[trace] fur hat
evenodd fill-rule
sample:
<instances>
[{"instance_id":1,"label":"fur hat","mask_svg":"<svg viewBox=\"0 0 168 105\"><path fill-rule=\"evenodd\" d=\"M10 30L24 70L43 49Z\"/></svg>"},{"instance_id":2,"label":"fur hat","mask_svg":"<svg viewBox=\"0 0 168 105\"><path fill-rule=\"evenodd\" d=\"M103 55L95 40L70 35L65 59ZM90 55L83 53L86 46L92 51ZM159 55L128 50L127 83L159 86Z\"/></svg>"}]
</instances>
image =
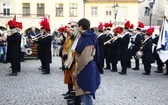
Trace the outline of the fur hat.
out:
<instances>
[{"instance_id":1,"label":"fur hat","mask_svg":"<svg viewBox=\"0 0 168 105\"><path fill-rule=\"evenodd\" d=\"M130 21L127 21L125 24L124 29L127 29L127 31L130 27Z\"/></svg>"},{"instance_id":2,"label":"fur hat","mask_svg":"<svg viewBox=\"0 0 168 105\"><path fill-rule=\"evenodd\" d=\"M141 22L138 22L138 27L136 29L140 31L141 31L141 28L144 28L145 25Z\"/></svg>"},{"instance_id":3,"label":"fur hat","mask_svg":"<svg viewBox=\"0 0 168 105\"><path fill-rule=\"evenodd\" d=\"M40 23L41 26L44 27L44 30L49 31L50 31L50 25L48 20L45 16L42 21Z\"/></svg>"},{"instance_id":4,"label":"fur hat","mask_svg":"<svg viewBox=\"0 0 168 105\"><path fill-rule=\"evenodd\" d=\"M101 32L103 32L103 26L102 22L100 22L98 27L98 31Z\"/></svg>"},{"instance_id":5,"label":"fur hat","mask_svg":"<svg viewBox=\"0 0 168 105\"><path fill-rule=\"evenodd\" d=\"M146 30L146 34L150 36L152 35L154 31L154 27L150 28Z\"/></svg>"},{"instance_id":6,"label":"fur hat","mask_svg":"<svg viewBox=\"0 0 168 105\"><path fill-rule=\"evenodd\" d=\"M110 23L105 23L104 25L107 30L111 30L111 29L113 25L113 24L110 19Z\"/></svg>"},{"instance_id":7,"label":"fur hat","mask_svg":"<svg viewBox=\"0 0 168 105\"><path fill-rule=\"evenodd\" d=\"M121 27L117 27L116 29L115 27L114 33L119 34L123 33L122 32Z\"/></svg>"}]
</instances>

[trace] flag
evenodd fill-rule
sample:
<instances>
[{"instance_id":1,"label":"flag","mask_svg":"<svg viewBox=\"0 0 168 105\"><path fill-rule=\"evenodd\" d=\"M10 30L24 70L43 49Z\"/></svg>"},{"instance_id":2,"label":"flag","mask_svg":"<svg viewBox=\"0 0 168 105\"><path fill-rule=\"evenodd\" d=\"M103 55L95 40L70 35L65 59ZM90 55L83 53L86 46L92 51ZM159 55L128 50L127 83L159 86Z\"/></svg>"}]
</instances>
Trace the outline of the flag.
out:
<instances>
[{"instance_id":1,"label":"flag","mask_svg":"<svg viewBox=\"0 0 168 105\"><path fill-rule=\"evenodd\" d=\"M157 53L158 53L160 58L163 63L167 61L168 59L168 22L165 17L165 20L163 22L160 34L157 46Z\"/></svg>"}]
</instances>

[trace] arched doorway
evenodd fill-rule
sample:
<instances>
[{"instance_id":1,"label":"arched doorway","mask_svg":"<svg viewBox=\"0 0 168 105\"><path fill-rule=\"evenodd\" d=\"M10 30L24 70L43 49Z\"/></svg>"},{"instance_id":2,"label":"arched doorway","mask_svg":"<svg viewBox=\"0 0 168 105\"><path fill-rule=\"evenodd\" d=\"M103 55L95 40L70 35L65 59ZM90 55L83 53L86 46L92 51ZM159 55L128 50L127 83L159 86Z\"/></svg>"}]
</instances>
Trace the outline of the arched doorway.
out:
<instances>
[{"instance_id":1,"label":"arched doorway","mask_svg":"<svg viewBox=\"0 0 168 105\"><path fill-rule=\"evenodd\" d=\"M31 43L29 39L28 40L28 36L31 31L32 27L31 27L27 29L26 28L25 32L27 39L27 44L28 46L25 53L25 58L32 58L33 57L34 59L34 56L36 60L37 58L37 51L38 53L37 47L37 43ZM40 29L35 27L35 31L37 35L38 34L40 33Z\"/></svg>"},{"instance_id":2,"label":"arched doorway","mask_svg":"<svg viewBox=\"0 0 168 105\"><path fill-rule=\"evenodd\" d=\"M25 30L25 34L28 35L31 31L32 27L29 28ZM40 33L40 29L35 27L35 30L38 35Z\"/></svg>"}]
</instances>

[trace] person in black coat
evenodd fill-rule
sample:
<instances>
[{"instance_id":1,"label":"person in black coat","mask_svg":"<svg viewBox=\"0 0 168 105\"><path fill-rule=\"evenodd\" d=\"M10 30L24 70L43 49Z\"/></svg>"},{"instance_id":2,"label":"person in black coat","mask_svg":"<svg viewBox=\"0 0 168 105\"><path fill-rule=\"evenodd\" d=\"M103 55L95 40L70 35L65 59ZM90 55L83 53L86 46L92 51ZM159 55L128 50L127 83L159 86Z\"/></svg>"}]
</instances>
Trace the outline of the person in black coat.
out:
<instances>
[{"instance_id":1,"label":"person in black coat","mask_svg":"<svg viewBox=\"0 0 168 105\"><path fill-rule=\"evenodd\" d=\"M118 41L117 40L116 38L115 40L115 36L116 36L122 33L122 29L119 27L117 27L114 31L114 38L113 36L114 40L110 41L112 42L108 44L110 44L110 63L112 64L112 68L111 71L113 72L117 72L118 71L117 68L118 59L119 53L119 49L120 45Z\"/></svg>"},{"instance_id":2,"label":"person in black coat","mask_svg":"<svg viewBox=\"0 0 168 105\"><path fill-rule=\"evenodd\" d=\"M41 58L42 63L44 66L44 70L42 74L50 74L50 63L52 63L51 47L52 38L50 32L50 30L46 30L45 33L45 38L44 38L40 41L42 46L42 53L43 51Z\"/></svg>"},{"instance_id":3,"label":"person in black coat","mask_svg":"<svg viewBox=\"0 0 168 105\"><path fill-rule=\"evenodd\" d=\"M98 35L97 40L98 38L98 43L100 55L100 61L98 65L97 63L98 70L99 68L99 73L102 74L104 73L103 69L104 63L104 48L105 36L103 32L103 27L101 23L98 27Z\"/></svg>"},{"instance_id":4,"label":"person in black coat","mask_svg":"<svg viewBox=\"0 0 168 105\"><path fill-rule=\"evenodd\" d=\"M139 51L142 40L141 28L140 30L139 26L134 32L135 33L134 38L131 39L132 46L131 55L134 57L135 61L135 68L132 68L132 70L139 70L139 58L138 60L135 56L138 51Z\"/></svg>"},{"instance_id":5,"label":"person in black coat","mask_svg":"<svg viewBox=\"0 0 168 105\"><path fill-rule=\"evenodd\" d=\"M119 59L120 60L122 69L120 73L119 71L119 74L123 75L127 73L127 65L129 61L130 57L130 55L129 57L130 53L128 47L129 42L130 38L129 31L130 24L128 20L125 24L125 26L123 30L123 34L118 36L118 38L119 36L118 41L120 44Z\"/></svg>"},{"instance_id":6,"label":"person in black coat","mask_svg":"<svg viewBox=\"0 0 168 105\"><path fill-rule=\"evenodd\" d=\"M110 64L110 52L109 54L110 50L110 46L111 45L107 44L105 45L104 46L104 56L106 61L106 65L105 69L108 70L110 70L111 69ZM112 38L112 34L110 32L111 30L108 26L106 29L105 40L105 42Z\"/></svg>"},{"instance_id":7,"label":"person in black coat","mask_svg":"<svg viewBox=\"0 0 168 105\"><path fill-rule=\"evenodd\" d=\"M142 62L144 66L145 73L141 73L145 75L150 75L151 71L151 63L154 63L154 58L152 52L152 39L150 37L152 34L154 30L154 28L150 28L146 31L146 35L144 37L145 39L142 43L141 48L140 46L140 51L144 52L143 53L142 60Z\"/></svg>"},{"instance_id":8,"label":"person in black coat","mask_svg":"<svg viewBox=\"0 0 168 105\"><path fill-rule=\"evenodd\" d=\"M157 45L159 38L159 37L157 34L156 37L152 39L153 44L155 45L154 48L153 54L155 61L156 59L157 67L157 71L156 69L155 73L163 73L163 68L164 64L161 60L157 52L156 47L157 49Z\"/></svg>"},{"instance_id":9,"label":"person in black coat","mask_svg":"<svg viewBox=\"0 0 168 105\"><path fill-rule=\"evenodd\" d=\"M20 68L21 52L21 46L20 48L21 44L21 36L19 32L18 34L18 32L15 25L12 24L15 24L16 21L12 20L8 22L9 28L10 26L11 34L12 35L8 35L7 40L7 61L11 63L12 73L9 74L9 76L16 76L18 71L19 73L21 68Z\"/></svg>"},{"instance_id":10,"label":"person in black coat","mask_svg":"<svg viewBox=\"0 0 168 105\"><path fill-rule=\"evenodd\" d=\"M40 58L42 63L44 67L44 70L42 70L43 73L41 74L50 74L50 63L52 63L51 47L52 37L50 33L50 26L48 21L45 17L41 22L40 24L43 28L44 26L44 31L45 35L40 41L42 47L41 50L42 54L41 52L41 57Z\"/></svg>"},{"instance_id":11,"label":"person in black coat","mask_svg":"<svg viewBox=\"0 0 168 105\"><path fill-rule=\"evenodd\" d=\"M42 38L42 37L38 39L37 42L37 58L41 61L41 65L39 69L40 70L44 70L44 65L41 60L43 54L43 50L42 52L43 46L41 42ZM39 28L41 29L40 32L40 34L44 36L45 33L43 32L45 31L44 28L44 27ZM35 41L35 43L36 43L36 42Z\"/></svg>"}]
</instances>

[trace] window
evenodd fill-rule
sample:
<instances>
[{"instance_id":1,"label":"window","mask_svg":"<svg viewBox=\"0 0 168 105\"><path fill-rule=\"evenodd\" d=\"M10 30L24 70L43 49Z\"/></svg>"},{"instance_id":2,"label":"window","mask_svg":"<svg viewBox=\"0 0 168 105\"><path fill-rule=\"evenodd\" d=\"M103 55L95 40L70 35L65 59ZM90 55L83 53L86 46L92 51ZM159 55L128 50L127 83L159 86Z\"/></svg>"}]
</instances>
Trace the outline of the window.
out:
<instances>
[{"instance_id":1,"label":"window","mask_svg":"<svg viewBox=\"0 0 168 105\"><path fill-rule=\"evenodd\" d=\"M63 4L56 4L56 16L63 16Z\"/></svg>"},{"instance_id":2,"label":"window","mask_svg":"<svg viewBox=\"0 0 168 105\"><path fill-rule=\"evenodd\" d=\"M9 16L10 14L10 3L4 3L2 4L3 8L3 15L5 16Z\"/></svg>"},{"instance_id":3,"label":"window","mask_svg":"<svg viewBox=\"0 0 168 105\"><path fill-rule=\"evenodd\" d=\"M75 3L71 4L70 5L70 16L77 16L77 4L73 4Z\"/></svg>"},{"instance_id":4,"label":"window","mask_svg":"<svg viewBox=\"0 0 168 105\"><path fill-rule=\"evenodd\" d=\"M127 8L125 7L120 7L118 10L118 16L121 17L126 17L127 15Z\"/></svg>"},{"instance_id":5,"label":"window","mask_svg":"<svg viewBox=\"0 0 168 105\"><path fill-rule=\"evenodd\" d=\"M105 12L106 16L112 16L112 7L106 7L106 14Z\"/></svg>"},{"instance_id":6,"label":"window","mask_svg":"<svg viewBox=\"0 0 168 105\"><path fill-rule=\"evenodd\" d=\"M37 6L37 16L44 16L44 4L42 3L38 3Z\"/></svg>"},{"instance_id":7,"label":"window","mask_svg":"<svg viewBox=\"0 0 168 105\"><path fill-rule=\"evenodd\" d=\"M97 14L98 12L98 8L96 7L91 7L91 15L93 16L97 16L99 14Z\"/></svg>"},{"instance_id":8,"label":"window","mask_svg":"<svg viewBox=\"0 0 168 105\"><path fill-rule=\"evenodd\" d=\"M25 16L29 16L30 14L30 3L23 3L23 15Z\"/></svg>"}]
</instances>

